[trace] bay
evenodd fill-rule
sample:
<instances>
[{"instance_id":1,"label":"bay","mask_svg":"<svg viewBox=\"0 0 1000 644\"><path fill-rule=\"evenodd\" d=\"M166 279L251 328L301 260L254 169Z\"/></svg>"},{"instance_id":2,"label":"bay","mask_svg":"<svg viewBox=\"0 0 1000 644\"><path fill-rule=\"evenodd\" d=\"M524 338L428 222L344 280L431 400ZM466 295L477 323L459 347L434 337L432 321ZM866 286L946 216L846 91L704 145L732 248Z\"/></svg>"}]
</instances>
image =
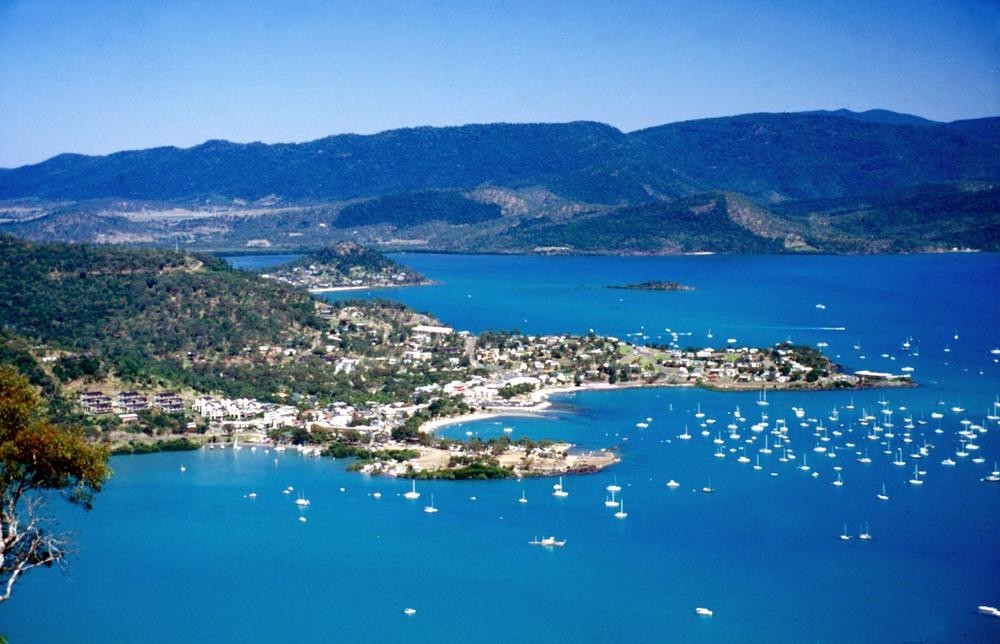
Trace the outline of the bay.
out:
<instances>
[{"instance_id":1,"label":"bay","mask_svg":"<svg viewBox=\"0 0 1000 644\"><path fill-rule=\"evenodd\" d=\"M346 462L246 449L113 458L115 476L90 514L58 507L63 527L75 530L80 549L65 577L51 571L29 574L0 613L0 630L14 642L57 641L461 641L521 640L550 642L999 640L1000 621L976 614L978 604L1000 605L1000 485L982 482L1000 455L997 423L986 420L1000 387L997 365L1000 256L983 254L883 257L712 256L652 258L480 256L406 254L393 257L436 280L435 286L330 294L325 297L382 297L402 301L462 330L518 329L531 333L602 333L640 342L669 342L674 331L681 346L772 344L786 339L816 345L849 368L894 372L913 366L918 388L845 392L770 392L763 407L756 393L714 393L688 387L580 392L554 397L554 411L546 417L493 419L449 427L448 434L555 436L588 448L618 447L623 462L603 473L565 478L568 498L553 497L551 480L418 483L419 501L402 499L410 483L345 472ZM904 449L905 468L858 422L862 410L894 425L893 449ZM963 418L989 429L976 438L985 464L954 456ZM757 452L780 418L788 425L796 459ZM606 285L673 279L698 290L674 293L613 290ZM616 520L604 502L611 483L621 486L628 518ZM291 485L311 499L305 523L285 487ZM528 546L529 539L551 535L568 541L564 548ZM914 464L927 472L922 485L910 485ZM912 443L902 442L905 419L912 418ZM711 607L714 617L695 616L696 606ZM438 514L422 512L432 493ZM866 522L874 539L856 538ZM911 458L927 442L928 457ZM889 501L875 498L885 482ZM851 541L840 540L846 522ZM693 439L679 440L686 426Z\"/></svg>"}]
</instances>

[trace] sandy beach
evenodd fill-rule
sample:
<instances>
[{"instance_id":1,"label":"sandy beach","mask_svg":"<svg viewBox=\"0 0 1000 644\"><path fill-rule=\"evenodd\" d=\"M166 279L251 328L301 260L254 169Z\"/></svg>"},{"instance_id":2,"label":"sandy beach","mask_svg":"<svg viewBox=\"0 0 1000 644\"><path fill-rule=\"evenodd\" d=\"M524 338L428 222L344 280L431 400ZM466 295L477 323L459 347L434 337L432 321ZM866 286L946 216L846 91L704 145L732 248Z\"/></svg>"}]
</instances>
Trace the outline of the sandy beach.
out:
<instances>
[{"instance_id":1,"label":"sandy beach","mask_svg":"<svg viewBox=\"0 0 1000 644\"><path fill-rule=\"evenodd\" d=\"M543 388L530 393L529 397L533 404L529 406L517 407L495 406L484 410L462 415L435 419L425 423L419 428L423 432L432 433L437 430L447 426L501 417L524 416L531 416L541 414L547 411L553 404L547 400L552 395L585 391L620 389L652 386L632 383L622 385L603 383L589 383L578 386L571 385L556 387ZM667 385L651 385L655 386L669 386Z\"/></svg>"}]
</instances>

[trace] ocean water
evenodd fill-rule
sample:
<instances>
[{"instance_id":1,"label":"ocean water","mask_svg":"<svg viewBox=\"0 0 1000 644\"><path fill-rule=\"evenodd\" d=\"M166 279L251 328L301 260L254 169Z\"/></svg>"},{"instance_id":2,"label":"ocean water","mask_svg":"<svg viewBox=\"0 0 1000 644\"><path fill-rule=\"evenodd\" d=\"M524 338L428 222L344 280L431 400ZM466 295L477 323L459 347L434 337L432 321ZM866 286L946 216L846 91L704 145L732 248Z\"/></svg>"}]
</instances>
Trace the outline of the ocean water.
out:
<instances>
[{"instance_id":1,"label":"ocean water","mask_svg":"<svg viewBox=\"0 0 1000 644\"><path fill-rule=\"evenodd\" d=\"M1000 346L1000 257L992 255L877 257L742 257L616 258L399 255L399 259L439 282L436 286L329 295L396 298L460 329L518 328L531 333L596 332L643 342L665 342L674 330L681 345L768 344L784 340L817 344L848 368L896 371L910 366L920 387L849 392L771 392L762 407L757 393L714 393L688 387L581 392L558 396L546 417L493 419L449 427L448 435L553 437L572 441L584 448L616 447L623 462L596 475L565 477L566 499L551 496L553 480L418 483L419 501L403 499L410 482L348 473L345 462L246 449L113 458L115 476L91 513L52 506L80 546L66 575L49 570L28 575L0 611L0 630L14 642L309 641L783 642L1000 641L1000 620L975 614L978 604L1000 605L1000 485L982 481L1000 458L1000 426L987 418L1000 391L995 349ZM653 279L673 279L697 288L688 294L613 290L605 286ZM794 460L758 451L780 420L787 424ZM955 456L962 421L985 427L966 457ZM617 520L605 504L609 484L619 484L627 518ZM547 549L527 544L533 537L566 538L566 547ZM862 409L879 419L881 436L859 423ZM311 500L303 523L294 501L299 490ZM700 605L715 611L711 618L694 615ZM918 466L923 485L908 484ZM432 495L438 514L424 513ZM892 465L899 448L907 465ZM872 540L856 537L866 523ZM875 498L884 482L889 501ZM929 456L912 458L924 444Z\"/></svg>"}]
</instances>

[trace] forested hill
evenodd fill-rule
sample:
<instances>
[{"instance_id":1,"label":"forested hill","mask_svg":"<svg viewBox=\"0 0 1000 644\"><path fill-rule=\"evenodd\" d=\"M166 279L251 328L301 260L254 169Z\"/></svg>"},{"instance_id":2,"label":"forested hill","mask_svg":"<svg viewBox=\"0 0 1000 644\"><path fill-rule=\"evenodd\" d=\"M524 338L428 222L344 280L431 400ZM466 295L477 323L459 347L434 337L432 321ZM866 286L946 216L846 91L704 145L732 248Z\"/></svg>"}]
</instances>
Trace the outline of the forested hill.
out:
<instances>
[{"instance_id":1,"label":"forested hill","mask_svg":"<svg viewBox=\"0 0 1000 644\"><path fill-rule=\"evenodd\" d=\"M159 148L100 156L62 155L39 164L0 171L0 231L26 238L210 249L318 248L345 241L391 250L534 252L538 247L591 253L752 252L922 252L955 248L1000 249L1000 209L996 208L1000 173L1000 117L942 123L883 110L839 111L757 114L679 122L628 133L600 123L501 124L395 130L369 136L339 135L300 144L238 144L214 140L189 149ZM915 202L908 193L928 196L925 204Z\"/></svg>"},{"instance_id":2,"label":"forested hill","mask_svg":"<svg viewBox=\"0 0 1000 644\"><path fill-rule=\"evenodd\" d=\"M302 330L322 328L314 300L305 292L231 268L221 259L162 250L143 250L70 244L38 244L0 235L0 328L6 333L75 353L92 353L129 376L148 371L152 361L180 367L195 356L207 365L216 359L240 355L247 348L262 345L294 346Z\"/></svg>"},{"instance_id":3,"label":"forested hill","mask_svg":"<svg viewBox=\"0 0 1000 644\"><path fill-rule=\"evenodd\" d=\"M169 147L123 152L98 157L64 154L39 164L0 172L0 199L29 198L71 200L110 198L168 201L201 199L253 201L271 196L284 201L335 201L439 189L472 189L485 184L509 187L541 186L566 199L605 204L639 203L655 195L674 196L720 189L731 190L767 200L847 196L865 194L911 184L1000 178L1000 163L995 118L951 124L923 122L886 112L855 114L855 112L756 114L673 123L628 134L594 121L559 124L500 124L394 130L368 136L340 135L299 144L239 144L213 140L187 150Z\"/></svg>"}]
</instances>

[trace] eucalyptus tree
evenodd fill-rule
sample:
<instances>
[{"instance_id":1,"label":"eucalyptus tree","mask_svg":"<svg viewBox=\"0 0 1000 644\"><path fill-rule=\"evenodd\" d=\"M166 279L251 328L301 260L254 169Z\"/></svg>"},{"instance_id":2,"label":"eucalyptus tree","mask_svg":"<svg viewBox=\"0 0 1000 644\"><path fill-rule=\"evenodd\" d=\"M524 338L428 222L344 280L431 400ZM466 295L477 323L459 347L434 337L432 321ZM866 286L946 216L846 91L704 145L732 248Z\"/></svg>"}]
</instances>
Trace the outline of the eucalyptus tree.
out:
<instances>
[{"instance_id":1,"label":"eucalyptus tree","mask_svg":"<svg viewBox=\"0 0 1000 644\"><path fill-rule=\"evenodd\" d=\"M38 567L48 567L65 562L70 542L67 536L49 529L53 521L43 513L45 499L58 496L87 510L91 509L94 496L110 475L107 449L88 442L80 432L52 424L46 416L46 409L39 394L24 376L9 365L0 366L0 603L10 598L15 584L24 574Z\"/></svg>"}]
</instances>

